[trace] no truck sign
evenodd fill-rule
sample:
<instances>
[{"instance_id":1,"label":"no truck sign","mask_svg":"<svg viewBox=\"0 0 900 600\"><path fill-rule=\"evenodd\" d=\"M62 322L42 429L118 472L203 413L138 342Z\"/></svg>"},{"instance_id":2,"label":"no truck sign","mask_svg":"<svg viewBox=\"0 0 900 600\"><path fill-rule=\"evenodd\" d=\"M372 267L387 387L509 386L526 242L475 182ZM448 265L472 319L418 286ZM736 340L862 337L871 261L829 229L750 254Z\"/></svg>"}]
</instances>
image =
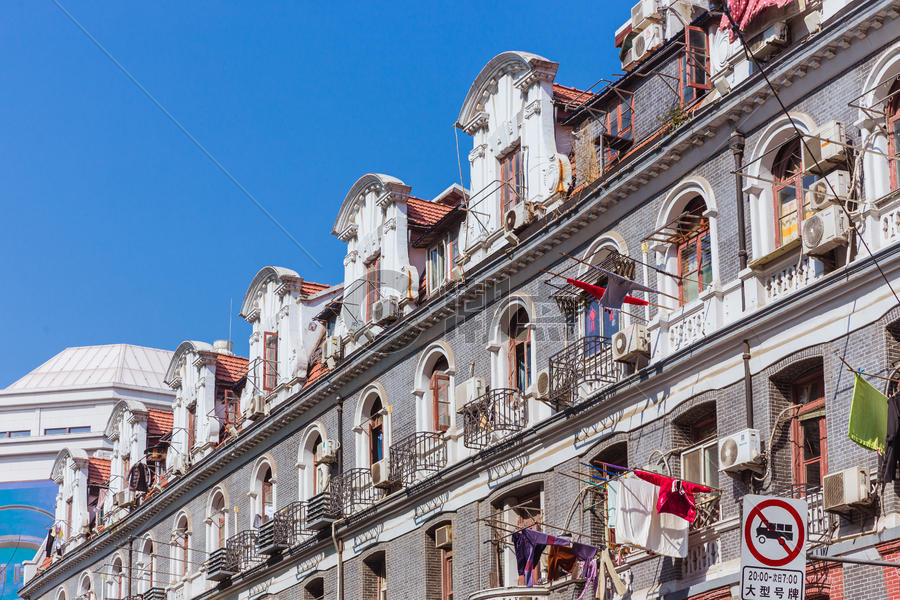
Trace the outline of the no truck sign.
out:
<instances>
[{"instance_id":1,"label":"no truck sign","mask_svg":"<svg viewBox=\"0 0 900 600\"><path fill-rule=\"evenodd\" d=\"M805 500L753 495L746 495L743 500L743 511L741 545L741 600L804 600L806 558L805 554L807 525L807 504Z\"/></svg>"}]
</instances>

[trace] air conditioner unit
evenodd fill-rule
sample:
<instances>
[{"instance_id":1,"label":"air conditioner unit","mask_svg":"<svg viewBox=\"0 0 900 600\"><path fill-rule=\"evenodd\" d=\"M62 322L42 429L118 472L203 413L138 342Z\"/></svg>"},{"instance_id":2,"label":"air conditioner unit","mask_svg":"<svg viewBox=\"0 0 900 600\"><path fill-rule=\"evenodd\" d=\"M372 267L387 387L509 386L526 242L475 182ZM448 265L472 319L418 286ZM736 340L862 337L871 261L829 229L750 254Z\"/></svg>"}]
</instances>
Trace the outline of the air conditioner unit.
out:
<instances>
[{"instance_id":1,"label":"air conditioner unit","mask_svg":"<svg viewBox=\"0 0 900 600\"><path fill-rule=\"evenodd\" d=\"M845 164L846 158L846 145L847 141L844 124L833 120L826 123L814 131L811 136L805 136L801 145L801 151L802 167L805 172L822 174L835 165Z\"/></svg>"},{"instance_id":2,"label":"air conditioner unit","mask_svg":"<svg viewBox=\"0 0 900 600\"><path fill-rule=\"evenodd\" d=\"M533 215L530 204L526 202L521 202L506 211L504 218L504 230L508 233L513 233L523 228L531 222Z\"/></svg>"},{"instance_id":3,"label":"air conditioner unit","mask_svg":"<svg viewBox=\"0 0 900 600\"><path fill-rule=\"evenodd\" d=\"M455 408L458 413L465 404L479 397L485 393L486 385L484 379L479 377L473 377L456 386L455 391Z\"/></svg>"},{"instance_id":4,"label":"air conditioner unit","mask_svg":"<svg viewBox=\"0 0 900 600\"><path fill-rule=\"evenodd\" d=\"M390 486L388 461L385 458L372 464L370 468L373 486L379 488L386 488Z\"/></svg>"},{"instance_id":5,"label":"air conditioner unit","mask_svg":"<svg viewBox=\"0 0 900 600\"><path fill-rule=\"evenodd\" d=\"M632 31L639 32L653 24L662 22L663 18L659 0L641 0L631 8L631 19Z\"/></svg>"},{"instance_id":6,"label":"air conditioner unit","mask_svg":"<svg viewBox=\"0 0 900 600\"><path fill-rule=\"evenodd\" d=\"M842 207L833 204L803 220L801 227L801 236L804 255L821 255L840 245L846 244L848 240L849 226L847 219Z\"/></svg>"},{"instance_id":7,"label":"air conditioner unit","mask_svg":"<svg viewBox=\"0 0 900 600\"><path fill-rule=\"evenodd\" d=\"M337 458L337 453L340 447L338 442L334 440L327 440L323 442L320 453L318 457L318 463L323 463L328 464L336 462Z\"/></svg>"},{"instance_id":8,"label":"air conditioner unit","mask_svg":"<svg viewBox=\"0 0 900 600\"><path fill-rule=\"evenodd\" d=\"M634 59L638 61L643 59L654 50L662 45L664 41L664 32L661 24L652 23L637 36L633 41L632 51Z\"/></svg>"},{"instance_id":9,"label":"air conditioner unit","mask_svg":"<svg viewBox=\"0 0 900 600\"><path fill-rule=\"evenodd\" d=\"M115 493L113 500L113 505L121 507L127 506L129 503L127 491L122 491Z\"/></svg>"},{"instance_id":10,"label":"air conditioner unit","mask_svg":"<svg viewBox=\"0 0 900 600\"><path fill-rule=\"evenodd\" d=\"M755 59L762 59L767 57L788 43L788 30L787 23L780 21L773 24L764 31L751 39L749 43L750 49Z\"/></svg>"},{"instance_id":11,"label":"air conditioner unit","mask_svg":"<svg viewBox=\"0 0 900 600\"><path fill-rule=\"evenodd\" d=\"M621 362L632 362L640 357L650 358L650 348L649 337L645 326L638 324L634 324L621 331L614 334L612 340L612 354L613 360Z\"/></svg>"},{"instance_id":12,"label":"air conditioner unit","mask_svg":"<svg viewBox=\"0 0 900 600\"><path fill-rule=\"evenodd\" d=\"M755 461L761 453L759 431L755 429L744 429L734 434L718 439L719 471L734 472L745 470L759 470L759 464Z\"/></svg>"},{"instance_id":13,"label":"air conditioner unit","mask_svg":"<svg viewBox=\"0 0 900 600\"><path fill-rule=\"evenodd\" d=\"M635 57L634 50L633 46L621 52L621 66L624 71L628 71L632 69L637 64L637 60Z\"/></svg>"},{"instance_id":14,"label":"air conditioner unit","mask_svg":"<svg viewBox=\"0 0 900 600\"><path fill-rule=\"evenodd\" d=\"M806 195L806 200L811 211L820 211L830 205L848 198L850 193L850 172L842 170L836 170L813 183ZM832 187L834 191L832 194Z\"/></svg>"},{"instance_id":15,"label":"air conditioner unit","mask_svg":"<svg viewBox=\"0 0 900 600\"><path fill-rule=\"evenodd\" d=\"M341 359L342 351L343 350L341 338L338 336L331 336L326 338L323 351L323 359L326 361L336 361Z\"/></svg>"},{"instance_id":16,"label":"air conditioner unit","mask_svg":"<svg viewBox=\"0 0 900 600\"><path fill-rule=\"evenodd\" d=\"M452 546L452 525L445 525L437 528L435 531L435 548L447 548Z\"/></svg>"},{"instance_id":17,"label":"air conditioner unit","mask_svg":"<svg viewBox=\"0 0 900 600\"><path fill-rule=\"evenodd\" d=\"M550 390L550 376L549 369L541 369L537 377L535 390L538 399L545 400L549 398Z\"/></svg>"},{"instance_id":18,"label":"air conditioner unit","mask_svg":"<svg viewBox=\"0 0 900 600\"><path fill-rule=\"evenodd\" d=\"M389 322L397 319L399 315L399 304L396 298L392 297L388 297L380 300L374 304L372 313L374 322L379 324Z\"/></svg>"},{"instance_id":19,"label":"air conditioner unit","mask_svg":"<svg viewBox=\"0 0 900 600\"><path fill-rule=\"evenodd\" d=\"M251 397L249 405L246 411L245 418L252 420L257 420L263 418L265 415L265 395L259 394Z\"/></svg>"},{"instance_id":20,"label":"air conditioner unit","mask_svg":"<svg viewBox=\"0 0 900 600\"><path fill-rule=\"evenodd\" d=\"M869 475L866 469L862 467L852 467L841 471L825 475L823 479L823 488L824 510L830 512L842 512L852 508L869 502Z\"/></svg>"}]
</instances>

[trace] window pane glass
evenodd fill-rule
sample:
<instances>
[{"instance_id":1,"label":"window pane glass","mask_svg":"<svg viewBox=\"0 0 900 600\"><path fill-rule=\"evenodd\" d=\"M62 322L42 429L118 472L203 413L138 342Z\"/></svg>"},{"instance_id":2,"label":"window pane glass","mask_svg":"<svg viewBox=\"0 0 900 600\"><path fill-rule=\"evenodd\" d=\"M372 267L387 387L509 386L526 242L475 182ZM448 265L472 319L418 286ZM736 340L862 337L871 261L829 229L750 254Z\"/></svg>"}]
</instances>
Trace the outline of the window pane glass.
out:
<instances>
[{"instance_id":1,"label":"window pane glass","mask_svg":"<svg viewBox=\"0 0 900 600\"><path fill-rule=\"evenodd\" d=\"M44 430L44 435L62 435L67 433L67 429L63 427L64 428L49 428Z\"/></svg>"},{"instance_id":2,"label":"window pane glass","mask_svg":"<svg viewBox=\"0 0 900 600\"><path fill-rule=\"evenodd\" d=\"M705 289L712 281L711 256L711 243L709 234L707 231L700 239L701 268L700 273L703 286Z\"/></svg>"},{"instance_id":3,"label":"window pane glass","mask_svg":"<svg viewBox=\"0 0 900 600\"><path fill-rule=\"evenodd\" d=\"M807 420L802 422L804 444L803 445L804 460L809 460L821 457L821 442L819 434L820 428L820 424L821 418Z\"/></svg>"},{"instance_id":4,"label":"window pane glass","mask_svg":"<svg viewBox=\"0 0 900 600\"><path fill-rule=\"evenodd\" d=\"M585 321L584 336L597 336L601 335L602 329L602 311L598 300L592 300L585 306Z\"/></svg>"},{"instance_id":5,"label":"window pane glass","mask_svg":"<svg viewBox=\"0 0 900 600\"><path fill-rule=\"evenodd\" d=\"M632 125L632 118L631 109L628 104L621 104L620 107L621 112L622 130L624 132L628 131Z\"/></svg>"},{"instance_id":6,"label":"window pane glass","mask_svg":"<svg viewBox=\"0 0 900 600\"><path fill-rule=\"evenodd\" d=\"M88 426L80 426L78 427L71 427L70 429L70 433L89 433L92 429Z\"/></svg>"},{"instance_id":7,"label":"window pane glass","mask_svg":"<svg viewBox=\"0 0 900 600\"><path fill-rule=\"evenodd\" d=\"M806 477L805 482L809 485L821 485L821 470L819 461L815 461L805 466L805 473Z\"/></svg>"},{"instance_id":8,"label":"window pane glass","mask_svg":"<svg viewBox=\"0 0 900 600\"><path fill-rule=\"evenodd\" d=\"M701 449L698 448L684 453L682 456L683 479L695 482L702 482L703 476Z\"/></svg>"},{"instance_id":9,"label":"window pane glass","mask_svg":"<svg viewBox=\"0 0 900 600\"><path fill-rule=\"evenodd\" d=\"M778 204L780 219L781 240L783 244L793 240L798 236L797 208L796 193L794 186L782 187L778 192Z\"/></svg>"},{"instance_id":10,"label":"window pane glass","mask_svg":"<svg viewBox=\"0 0 900 600\"><path fill-rule=\"evenodd\" d=\"M893 121L891 130L893 137L893 153L896 154L900 151L900 118L897 118ZM892 163L895 176L897 182L900 182L900 159L894 159Z\"/></svg>"},{"instance_id":11,"label":"window pane glass","mask_svg":"<svg viewBox=\"0 0 900 600\"><path fill-rule=\"evenodd\" d=\"M13 431L9 432L9 437L13 438L28 437L30 436L30 431L26 430L22 430L20 431ZM3 436L1 435L0 435L1 438Z\"/></svg>"},{"instance_id":12,"label":"window pane glass","mask_svg":"<svg viewBox=\"0 0 900 600\"><path fill-rule=\"evenodd\" d=\"M705 476L702 482L712 487L718 487L719 483L718 478L718 447L716 443L708 446L703 449L704 458Z\"/></svg>"}]
</instances>

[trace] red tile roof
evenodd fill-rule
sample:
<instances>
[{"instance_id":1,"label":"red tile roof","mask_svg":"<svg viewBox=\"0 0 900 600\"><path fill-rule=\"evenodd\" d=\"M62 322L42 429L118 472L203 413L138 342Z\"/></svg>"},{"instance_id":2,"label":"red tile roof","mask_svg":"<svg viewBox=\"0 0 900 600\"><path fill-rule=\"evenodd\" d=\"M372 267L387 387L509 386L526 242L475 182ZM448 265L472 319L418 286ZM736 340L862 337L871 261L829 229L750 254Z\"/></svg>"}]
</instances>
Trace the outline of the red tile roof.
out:
<instances>
[{"instance_id":1,"label":"red tile roof","mask_svg":"<svg viewBox=\"0 0 900 600\"><path fill-rule=\"evenodd\" d=\"M109 482L111 467L110 468L111 460L97 457L89 457L88 472L88 482L92 484L104 484Z\"/></svg>"},{"instance_id":2,"label":"red tile roof","mask_svg":"<svg viewBox=\"0 0 900 600\"><path fill-rule=\"evenodd\" d=\"M43 559L43 560L40 566L39 565L39 569L45 569L51 565L52 563L52 557L48 556Z\"/></svg>"},{"instance_id":3,"label":"red tile roof","mask_svg":"<svg viewBox=\"0 0 900 600\"><path fill-rule=\"evenodd\" d=\"M216 359L216 381L232 385L241 379L246 374L248 362L247 358L225 354L217 354Z\"/></svg>"},{"instance_id":4,"label":"red tile roof","mask_svg":"<svg viewBox=\"0 0 900 600\"><path fill-rule=\"evenodd\" d=\"M559 102L568 103L573 103L575 107L580 105L594 97L593 93L580 90L576 88L565 86L554 82L553 87L553 99Z\"/></svg>"},{"instance_id":5,"label":"red tile roof","mask_svg":"<svg viewBox=\"0 0 900 600\"><path fill-rule=\"evenodd\" d=\"M301 294L306 296L315 294L331 287L330 285L306 281L304 280L301 286Z\"/></svg>"},{"instance_id":6,"label":"red tile roof","mask_svg":"<svg viewBox=\"0 0 900 600\"><path fill-rule=\"evenodd\" d=\"M167 434L172 431L174 418L173 413L154 409L148 409L148 435L161 436Z\"/></svg>"},{"instance_id":7,"label":"red tile roof","mask_svg":"<svg viewBox=\"0 0 900 600\"><path fill-rule=\"evenodd\" d=\"M407 203L408 224L412 227L425 228L431 227L441 220L441 219L455 207L444 204L432 202L410 196Z\"/></svg>"},{"instance_id":8,"label":"red tile roof","mask_svg":"<svg viewBox=\"0 0 900 600\"><path fill-rule=\"evenodd\" d=\"M322 359L325 340L323 339L313 353L313 360L310 362L307 373L307 379L304 385L304 387L308 386L326 374L329 369Z\"/></svg>"}]
</instances>

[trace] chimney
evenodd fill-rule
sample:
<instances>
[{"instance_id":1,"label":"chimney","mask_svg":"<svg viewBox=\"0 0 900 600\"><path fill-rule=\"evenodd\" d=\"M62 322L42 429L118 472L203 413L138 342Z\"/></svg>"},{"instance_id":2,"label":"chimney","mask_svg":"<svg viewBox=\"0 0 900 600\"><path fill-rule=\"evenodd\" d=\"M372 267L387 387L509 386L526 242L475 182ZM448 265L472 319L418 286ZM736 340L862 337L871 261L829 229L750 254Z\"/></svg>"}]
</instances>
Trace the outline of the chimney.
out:
<instances>
[{"instance_id":1,"label":"chimney","mask_svg":"<svg viewBox=\"0 0 900 600\"><path fill-rule=\"evenodd\" d=\"M215 340L213 344L214 351L218 353L232 355L233 342L226 340Z\"/></svg>"}]
</instances>

